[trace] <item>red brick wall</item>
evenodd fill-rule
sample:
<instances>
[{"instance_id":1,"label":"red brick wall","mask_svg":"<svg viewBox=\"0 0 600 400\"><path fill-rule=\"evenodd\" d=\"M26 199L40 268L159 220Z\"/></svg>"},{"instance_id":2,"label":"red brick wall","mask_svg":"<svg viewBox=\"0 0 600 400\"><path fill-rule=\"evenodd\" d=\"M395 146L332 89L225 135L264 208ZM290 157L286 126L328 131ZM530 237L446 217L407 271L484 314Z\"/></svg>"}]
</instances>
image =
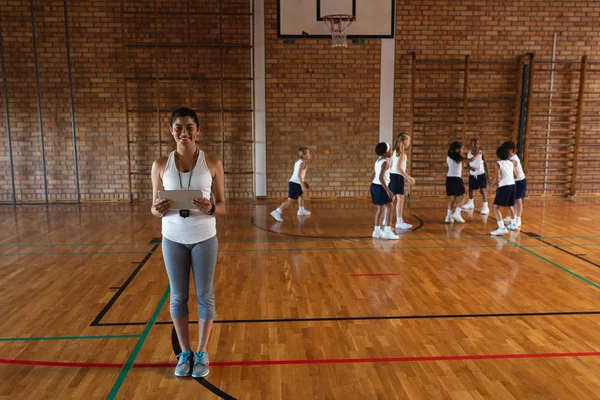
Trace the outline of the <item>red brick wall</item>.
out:
<instances>
[{"instance_id":1,"label":"red brick wall","mask_svg":"<svg viewBox=\"0 0 600 400\"><path fill-rule=\"evenodd\" d=\"M223 50L224 70L223 105L226 111L221 122L220 52L218 47L199 47L194 45L219 43L219 16L200 15L208 11L219 12L218 1L189 3L191 13L188 19L179 12L186 4L175 6L164 0L156 2L156 17L153 13L155 2L126 0L123 14L120 0L107 1L68 1L68 7L81 196L85 200L129 199L127 150L127 116L131 138L131 155L133 199L144 199L151 196L150 168L153 160L174 148L168 130L170 111L183 105L198 109L202 128L201 146L206 151L222 159L221 124L225 130L225 166L227 171L226 194L232 197L250 197L252 192L252 175L238 174L252 169L252 155L249 142L251 138L251 80L250 17L223 16L222 36L226 45L245 45ZM29 0L12 0L1 3L0 17L4 43L16 187L17 201L45 201ZM35 15L39 73L49 201L72 201L76 198L63 4L60 0L36 2ZM0 95L0 134L0 201L12 200L4 106L4 97ZM223 0L223 13L249 13L248 0ZM165 142L159 147L159 137Z\"/></svg>"},{"instance_id":2,"label":"red brick wall","mask_svg":"<svg viewBox=\"0 0 600 400\"><path fill-rule=\"evenodd\" d=\"M223 89L225 146L221 147L218 50L203 48L157 48L138 45L162 42L174 44L215 43L220 33L215 17L168 15L176 10L165 0L157 2L158 18L134 13L151 10L154 2L125 0L127 15L122 15L119 1L68 1L81 194L84 200L129 199L126 130L128 121L132 139L142 142L131 146L133 176L133 198L147 198L150 194L149 170L153 159L172 148L167 130L169 110L187 104L200 110L203 149L225 159L227 194L231 197L251 197L251 175L239 173L251 170L251 112L250 67L250 50L241 48L226 49L223 54L228 79ZM411 50L416 53L419 67L416 97L420 98L414 117L412 170L418 181L414 195L443 195L444 157L448 142L462 137L463 57L472 56L465 140L478 135L491 159L496 146L513 135L517 77L515 60L526 52L535 51L537 60L550 61L554 31L559 31L557 60L574 61L555 74L554 120L561 129L551 132L547 194L563 195L568 193L578 81L578 62L585 53L592 63L600 61L600 8L587 1L486 1L398 0L394 131L409 130L410 116ZM268 196L285 196L297 147L307 144L315 153L307 174L315 197L367 195L379 125L380 41L371 39L344 49L331 49L329 39L301 39L289 45L277 38L276 0L265 0ZM29 0L3 1L0 16L4 44L18 201L41 201L44 196ZM40 84L49 200L74 200L75 187L62 1L37 2L36 13ZM600 193L598 145L600 141L597 112L600 102L600 65L591 65L588 72L577 187L580 193ZM535 79L536 101L530 139L530 186L532 195L544 193L547 97L549 72L540 71ZM0 95L0 201L11 201L4 99ZM224 17L223 38L228 44L248 44L250 39L250 17ZM223 11L248 12L247 0L223 0ZM218 1L190 2L191 11L218 10ZM565 101L563 116L558 115L558 102ZM164 142L161 152L155 142L160 137ZM126 90L130 112L125 113ZM445 70L440 70L440 60L445 60ZM127 25L122 38L121 23Z\"/></svg>"}]
</instances>

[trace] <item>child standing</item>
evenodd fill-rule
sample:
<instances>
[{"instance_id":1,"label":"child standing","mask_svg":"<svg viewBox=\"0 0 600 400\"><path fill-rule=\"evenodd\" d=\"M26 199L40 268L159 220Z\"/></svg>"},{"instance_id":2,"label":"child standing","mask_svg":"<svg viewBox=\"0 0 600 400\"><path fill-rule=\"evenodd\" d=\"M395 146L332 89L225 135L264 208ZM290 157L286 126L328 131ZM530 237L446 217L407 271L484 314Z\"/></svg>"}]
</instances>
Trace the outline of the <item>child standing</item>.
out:
<instances>
[{"instance_id":1,"label":"child standing","mask_svg":"<svg viewBox=\"0 0 600 400\"><path fill-rule=\"evenodd\" d=\"M471 140L471 150L466 157L473 160L469 162L470 171L468 184L469 186L469 200L461 207L464 209L474 209L473 194L475 190L480 190L483 202L483 206L479 214L485 215L489 214L486 189L488 177L488 170L483 153L481 152L479 140L476 137Z\"/></svg>"},{"instance_id":2,"label":"child standing","mask_svg":"<svg viewBox=\"0 0 600 400\"><path fill-rule=\"evenodd\" d=\"M382 142L376 146L376 153L379 157L374 166L371 176L372 183L370 189L373 204L377 206L375 218L375 225L372 237L393 240L399 239L399 236L394 233L391 228L391 215L393 194L388 186L390 179L390 169L388 159L391 155L391 147L388 143Z\"/></svg>"},{"instance_id":3,"label":"child standing","mask_svg":"<svg viewBox=\"0 0 600 400\"><path fill-rule=\"evenodd\" d=\"M517 230L518 228L514 219L515 189L516 163L510 160L510 151L505 146L500 146L496 153L499 159L497 162L497 183L498 187L494 201L493 209L498 223L498 228L490 233L494 236L503 235L508 232L499 209L501 207L507 207L509 211L512 220L507 229Z\"/></svg>"},{"instance_id":4,"label":"child standing","mask_svg":"<svg viewBox=\"0 0 600 400\"><path fill-rule=\"evenodd\" d=\"M305 190L308 190L308 184L304 181L307 170L307 163L311 158L310 150L306 147L300 147L298 150L298 159L295 164L293 173L289 181L288 188L288 199L281 204L278 208L271 212L271 216L279 222L283 222L282 214L283 210L289 206L293 200L297 200L299 208L297 214L299 216L311 215L310 211L306 210L304 207L303 195Z\"/></svg>"},{"instance_id":5,"label":"child standing","mask_svg":"<svg viewBox=\"0 0 600 400\"><path fill-rule=\"evenodd\" d=\"M523 209L523 200L526 194L526 178L519 158L516 152L516 147L515 143L511 141L508 141L503 144L503 146L509 149L510 155L510 160L516 162L516 179L515 177L516 195L515 210L516 224L519 229L521 226L521 217Z\"/></svg>"},{"instance_id":6,"label":"child standing","mask_svg":"<svg viewBox=\"0 0 600 400\"><path fill-rule=\"evenodd\" d=\"M451 223L454 221L461 223L465 222L461 215L461 204L462 204L465 192L464 184L462 178L462 163L465 159L462 154L463 149L463 145L459 140L451 143L450 148L448 151L446 160L448 167L448 171L446 179L446 194L449 198L447 214L445 219L445 223ZM452 211L454 207L456 208L453 214Z\"/></svg>"},{"instance_id":7,"label":"child standing","mask_svg":"<svg viewBox=\"0 0 600 400\"><path fill-rule=\"evenodd\" d=\"M396 215L397 221L395 225L395 229L409 229L413 226L403 221L403 214L404 192L405 180L412 185L415 185L415 180L406 172L407 162L407 156L406 151L410 145L410 136L405 133L399 133L393 146L394 148L392 160L389 188L394 195L394 199L396 202Z\"/></svg>"}]
</instances>

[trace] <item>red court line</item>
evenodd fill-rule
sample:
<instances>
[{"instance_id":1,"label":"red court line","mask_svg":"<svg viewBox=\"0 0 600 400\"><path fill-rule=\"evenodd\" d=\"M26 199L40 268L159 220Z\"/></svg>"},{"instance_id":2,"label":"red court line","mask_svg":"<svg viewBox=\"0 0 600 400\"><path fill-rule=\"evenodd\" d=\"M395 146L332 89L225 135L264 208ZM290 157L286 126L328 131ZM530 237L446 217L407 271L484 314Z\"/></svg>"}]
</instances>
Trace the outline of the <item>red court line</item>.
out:
<instances>
[{"instance_id":1,"label":"red court line","mask_svg":"<svg viewBox=\"0 0 600 400\"><path fill-rule=\"evenodd\" d=\"M405 357L379 358L335 359L305 360L271 360L211 362L211 366L219 367L238 366L286 365L330 364L371 363L400 362L412 362L451 361L480 360L505 359L557 358L574 357L595 357L600 356L600 352L574 352L572 353L544 353L522 354L501 354L479 355L445 356L427 356ZM29 360L16 360L0 359L0 364L43 366L90 368L121 368L123 364L82 363L66 362L53 362ZM174 367L176 363L138 363L133 365L133 368L167 368Z\"/></svg>"},{"instance_id":2,"label":"red court line","mask_svg":"<svg viewBox=\"0 0 600 400\"><path fill-rule=\"evenodd\" d=\"M380 274L352 274L349 276L356 277L362 277L379 276L399 276L402 274L396 273L382 273Z\"/></svg>"}]
</instances>

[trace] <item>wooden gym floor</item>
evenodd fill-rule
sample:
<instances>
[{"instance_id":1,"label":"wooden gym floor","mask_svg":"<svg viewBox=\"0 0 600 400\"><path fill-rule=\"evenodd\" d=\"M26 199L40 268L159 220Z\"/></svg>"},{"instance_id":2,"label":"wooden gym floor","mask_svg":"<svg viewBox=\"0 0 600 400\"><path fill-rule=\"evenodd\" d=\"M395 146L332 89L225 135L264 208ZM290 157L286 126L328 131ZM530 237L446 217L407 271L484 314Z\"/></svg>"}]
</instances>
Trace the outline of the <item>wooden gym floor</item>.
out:
<instances>
[{"instance_id":1,"label":"wooden gym floor","mask_svg":"<svg viewBox=\"0 0 600 400\"><path fill-rule=\"evenodd\" d=\"M290 210L279 224L269 216L275 202L231 202L228 216L219 220L220 253L215 280L218 314L210 344L211 370L206 380L173 377L172 329L168 309L168 285L161 254L159 222L148 213L149 205L107 204L0 207L0 399L68 399L72 398L171 399L237 398L244 399L597 399L600 394L600 201L594 199L560 200L533 200L526 202L522 232L499 238L489 237L496 221L473 214L464 225L444 225L445 202L425 199L412 202L409 214L415 230L402 235L399 241L371 240L373 208L367 200L309 201L307 207L314 215L300 219Z\"/></svg>"}]
</instances>

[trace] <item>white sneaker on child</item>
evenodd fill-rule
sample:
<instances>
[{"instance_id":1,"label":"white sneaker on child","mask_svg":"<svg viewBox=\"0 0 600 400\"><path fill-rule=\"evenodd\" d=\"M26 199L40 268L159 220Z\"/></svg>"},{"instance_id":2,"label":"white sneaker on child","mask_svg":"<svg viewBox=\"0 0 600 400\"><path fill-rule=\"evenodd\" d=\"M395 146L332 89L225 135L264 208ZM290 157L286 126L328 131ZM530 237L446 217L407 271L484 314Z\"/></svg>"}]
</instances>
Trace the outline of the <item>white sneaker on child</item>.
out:
<instances>
[{"instance_id":1,"label":"white sneaker on child","mask_svg":"<svg viewBox=\"0 0 600 400\"><path fill-rule=\"evenodd\" d=\"M408 230L408 229L412 228L412 225L404 222L397 222L395 226L396 229Z\"/></svg>"},{"instance_id":2,"label":"white sneaker on child","mask_svg":"<svg viewBox=\"0 0 600 400\"><path fill-rule=\"evenodd\" d=\"M277 211L277 209L270 213L270 214L273 218L279 222L283 222L283 219L280 212Z\"/></svg>"},{"instance_id":3,"label":"white sneaker on child","mask_svg":"<svg viewBox=\"0 0 600 400\"><path fill-rule=\"evenodd\" d=\"M508 233L508 231L506 228L506 227L500 227L495 230L491 232L492 237L493 236L496 236L503 235Z\"/></svg>"},{"instance_id":4,"label":"white sneaker on child","mask_svg":"<svg viewBox=\"0 0 600 400\"><path fill-rule=\"evenodd\" d=\"M470 209L474 209L475 208L473 200L470 200L466 203L461 208L466 210Z\"/></svg>"},{"instance_id":5,"label":"white sneaker on child","mask_svg":"<svg viewBox=\"0 0 600 400\"><path fill-rule=\"evenodd\" d=\"M300 216L304 216L311 215L311 212L307 210L298 210L297 215Z\"/></svg>"},{"instance_id":6,"label":"white sneaker on child","mask_svg":"<svg viewBox=\"0 0 600 400\"><path fill-rule=\"evenodd\" d=\"M505 223L510 223L512 220L510 216L508 216L504 218L503 221Z\"/></svg>"},{"instance_id":7,"label":"white sneaker on child","mask_svg":"<svg viewBox=\"0 0 600 400\"><path fill-rule=\"evenodd\" d=\"M398 240L399 238L399 236L394 233L394 232L390 230L385 230L387 231L382 232L381 238L383 239L392 240Z\"/></svg>"},{"instance_id":8,"label":"white sneaker on child","mask_svg":"<svg viewBox=\"0 0 600 400\"><path fill-rule=\"evenodd\" d=\"M447 215L444 222L447 224L449 224L453 223L453 220L451 215Z\"/></svg>"},{"instance_id":9,"label":"white sneaker on child","mask_svg":"<svg viewBox=\"0 0 600 400\"><path fill-rule=\"evenodd\" d=\"M382 237L383 232L381 230L377 229L375 230L374 230L372 234L372 238L377 239Z\"/></svg>"},{"instance_id":10,"label":"white sneaker on child","mask_svg":"<svg viewBox=\"0 0 600 400\"><path fill-rule=\"evenodd\" d=\"M488 215L489 213L489 208L487 207L483 207L480 212L481 215Z\"/></svg>"},{"instance_id":11,"label":"white sneaker on child","mask_svg":"<svg viewBox=\"0 0 600 400\"><path fill-rule=\"evenodd\" d=\"M507 227L508 230L512 230L514 231L519 229L519 228L516 222L514 221L512 221Z\"/></svg>"},{"instance_id":12,"label":"white sneaker on child","mask_svg":"<svg viewBox=\"0 0 600 400\"><path fill-rule=\"evenodd\" d=\"M456 213L456 212L452 215L452 219L454 219L454 221L461 223L465 223L465 221L462 217L460 213Z\"/></svg>"}]
</instances>

